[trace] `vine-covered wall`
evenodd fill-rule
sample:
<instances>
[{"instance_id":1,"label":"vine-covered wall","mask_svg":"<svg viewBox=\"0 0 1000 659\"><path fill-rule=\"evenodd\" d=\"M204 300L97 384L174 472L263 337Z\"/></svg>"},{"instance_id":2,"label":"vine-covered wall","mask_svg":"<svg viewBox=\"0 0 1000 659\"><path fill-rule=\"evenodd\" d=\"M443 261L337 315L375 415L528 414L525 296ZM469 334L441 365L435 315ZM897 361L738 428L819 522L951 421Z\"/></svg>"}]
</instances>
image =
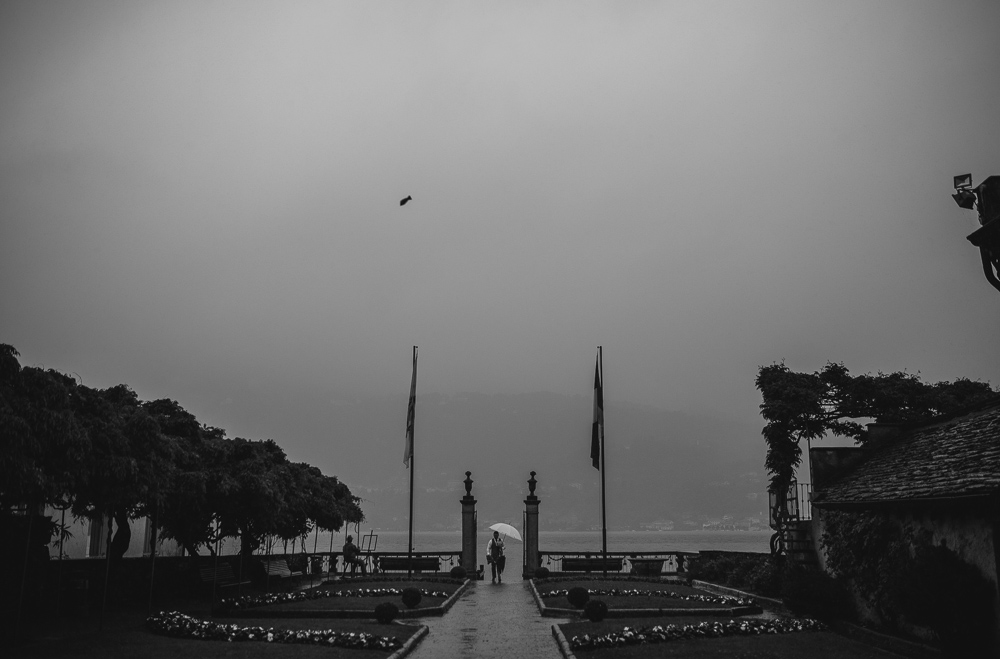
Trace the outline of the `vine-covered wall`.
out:
<instances>
[{"instance_id":1,"label":"vine-covered wall","mask_svg":"<svg viewBox=\"0 0 1000 659\"><path fill-rule=\"evenodd\" d=\"M865 621L948 646L989 642L995 650L1000 648L1000 598L998 594L993 523L987 512L965 507L939 506L920 509L845 512L818 509L814 515L814 530L820 538L820 560L824 569L847 585L857 598L859 616Z\"/></svg>"}]
</instances>

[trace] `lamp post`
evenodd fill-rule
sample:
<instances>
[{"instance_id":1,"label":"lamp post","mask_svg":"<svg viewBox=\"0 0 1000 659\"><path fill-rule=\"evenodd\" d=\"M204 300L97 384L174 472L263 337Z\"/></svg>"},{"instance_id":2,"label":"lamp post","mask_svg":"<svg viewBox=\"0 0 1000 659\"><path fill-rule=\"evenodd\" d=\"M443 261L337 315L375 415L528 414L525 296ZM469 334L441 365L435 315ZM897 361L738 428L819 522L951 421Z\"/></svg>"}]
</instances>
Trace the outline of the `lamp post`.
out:
<instances>
[{"instance_id":1,"label":"lamp post","mask_svg":"<svg viewBox=\"0 0 1000 659\"><path fill-rule=\"evenodd\" d=\"M1000 292L1000 176L990 176L977 186L973 187L971 174L953 177L955 192L952 196L961 208L978 211L980 227L966 238L975 246L979 248L985 276L989 283Z\"/></svg>"}]
</instances>

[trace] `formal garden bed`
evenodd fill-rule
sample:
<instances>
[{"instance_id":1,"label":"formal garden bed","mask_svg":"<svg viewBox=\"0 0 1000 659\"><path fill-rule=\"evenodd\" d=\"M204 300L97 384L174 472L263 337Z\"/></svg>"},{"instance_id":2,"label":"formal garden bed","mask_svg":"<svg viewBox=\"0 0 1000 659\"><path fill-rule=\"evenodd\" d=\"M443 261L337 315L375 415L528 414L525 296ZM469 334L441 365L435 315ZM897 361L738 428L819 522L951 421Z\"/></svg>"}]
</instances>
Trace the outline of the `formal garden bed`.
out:
<instances>
[{"instance_id":1,"label":"formal garden bed","mask_svg":"<svg viewBox=\"0 0 1000 659\"><path fill-rule=\"evenodd\" d=\"M425 628L398 623L381 624L372 619L275 619L263 616L222 621L210 618L206 607L194 607L183 610L190 614L191 622L185 622L170 612L161 612L149 618L141 611L108 611L102 626L96 614L51 620L36 629L27 629L19 643L4 647L4 656L13 659L103 659L107 657L142 657L146 659L176 659L180 657L238 657L243 659L385 659Z\"/></svg>"},{"instance_id":2,"label":"formal garden bed","mask_svg":"<svg viewBox=\"0 0 1000 659\"><path fill-rule=\"evenodd\" d=\"M643 659L655 657L682 657L696 659L730 659L734 657L778 659L886 659L896 656L835 634L815 620L783 617L758 617L715 618L700 616L607 619L600 622L581 622L565 623L557 626L572 652L580 659Z\"/></svg>"},{"instance_id":3,"label":"formal garden bed","mask_svg":"<svg viewBox=\"0 0 1000 659\"><path fill-rule=\"evenodd\" d=\"M221 600L215 612L216 617L295 617L324 616L375 617L375 608L382 604L394 604L399 610L399 617L440 613L439 609L464 585L465 581L437 579L403 579L389 580L382 579L371 581L358 580L330 582L318 587L295 592L267 594Z\"/></svg>"},{"instance_id":4,"label":"formal garden bed","mask_svg":"<svg viewBox=\"0 0 1000 659\"><path fill-rule=\"evenodd\" d=\"M402 647L403 641L396 634L385 634L396 630L396 626L382 625L363 625L355 622L333 626L326 624L316 625L317 621L288 621L279 626L273 625L271 619L265 617L233 623L215 622L172 611L149 616L146 621L147 630L155 634L185 639L208 641L272 643L286 645L314 645L329 648L365 649L393 652Z\"/></svg>"},{"instance_id":5,"label":"formal garden bed","mask_svg":"<svg viewBox=\"0 0 1000 659\"><path fill-rule=\"evenodd\" d=\"M702 611L719 615L740 615L759 611L753 600L748 598L719 595L694 588L678 581L670 581L659 579L605 579L584 577L572 579L544 579L533 582L545 615L565 615L569 611L583 611L588 602L599 601L606 605L609 617L621 617L625 615L658 615L670 612L680 615L693 611Z\"/></svg>"}]
</instances>

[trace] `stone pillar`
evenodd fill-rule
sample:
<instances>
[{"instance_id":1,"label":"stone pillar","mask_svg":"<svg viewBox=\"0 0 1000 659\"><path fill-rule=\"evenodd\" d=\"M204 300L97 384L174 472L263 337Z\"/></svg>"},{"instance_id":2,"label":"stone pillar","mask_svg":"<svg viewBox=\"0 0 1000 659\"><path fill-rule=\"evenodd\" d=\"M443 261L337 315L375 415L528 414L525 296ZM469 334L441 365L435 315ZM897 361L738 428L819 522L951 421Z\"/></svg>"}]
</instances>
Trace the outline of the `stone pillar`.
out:
<instances>
[{"instance_id":1,"label":"stone pillar","mask_svg":"<svg viewBox=\"0 0 1000 659\"><path fill-rule=\"evenodd\" d=\"M528 480L529 494L524 501L525 507L524 534L524 562L522 575L524 579L533 578L535 570L540 566L538 526L538 508L540 501L534 492L537 482L535 478L536 472L532 471Z\"/></svg>"},{"instance_id":2,"label":"stone pillar","mask_svg":"<svg viewBox=\"0 0 1000 659\"><path fill-rule=\"evenodd\" d=\"M477 525L476 500L471 493L472 483L471 472L467 470L465 482L466 495L460 500L462 505L462 544L461 565L467 570L467 578L475 579L477 571Z\"/></svg>"}]
</instances>

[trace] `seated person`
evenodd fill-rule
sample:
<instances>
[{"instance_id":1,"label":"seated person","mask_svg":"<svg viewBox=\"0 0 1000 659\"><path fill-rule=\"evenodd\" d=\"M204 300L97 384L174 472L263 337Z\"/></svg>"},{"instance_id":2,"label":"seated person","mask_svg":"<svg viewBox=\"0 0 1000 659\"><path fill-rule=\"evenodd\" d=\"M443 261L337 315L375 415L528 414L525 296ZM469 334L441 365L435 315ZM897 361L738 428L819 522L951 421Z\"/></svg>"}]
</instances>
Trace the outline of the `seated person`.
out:
<instances>
[{"instance_id":1,"label":"seated person","mask_svg":"<svg viewBox=\"0 0 1000 659\"><path fill-rule=\"evenodd\" d=\"M347 571L348 566L350 566L353 574L355 567L360 567L362 574L366 574L366 565L364 560L360 556L360 550L353 542L353 536L348 535L344 544L343 549L344 572Z\"/></svg>"}]
</instances>

